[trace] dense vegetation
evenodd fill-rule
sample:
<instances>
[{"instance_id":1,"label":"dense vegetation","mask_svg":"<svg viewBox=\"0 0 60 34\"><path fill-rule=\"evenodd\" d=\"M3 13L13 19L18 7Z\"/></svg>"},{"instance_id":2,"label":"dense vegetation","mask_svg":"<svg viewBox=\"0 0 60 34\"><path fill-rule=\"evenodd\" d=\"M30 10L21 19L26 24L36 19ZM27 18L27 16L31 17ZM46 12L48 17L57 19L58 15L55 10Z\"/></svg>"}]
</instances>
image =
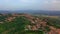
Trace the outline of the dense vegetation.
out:
<instances>
[{"instance_id":1,"label":"dense vegetation","mask_svg":"<svg viewBox=\"0 0 60 34\"><path fill-rule=\"evenodd\" d=\"M60 18L55 19L53 18L49 18L47 24L53 26L57 28L60 28Z\"/></svg>"},{"instance_id":2,"label":"dense vegetation","mask_svg":"<svg viewBox=\"0 0 60 34\"><path fill-rule=\"evenodd\" d=\"M25 16L17 17L12 21L11 22L5 21L5 18L9 17L7 16L0 16L0 22L4 22L2 23L0 23L0 34L44 34L43 30L39 29L39 31L33 31L27 30L29 31L25 30L25 26L31 23ZM48 18L47 19L47 24L53 26L57 28L60 28L60 22L59 24L60 20L60 19ZM42 20L46 19L46 17L38 17ZM47 31L50 31L49 27L45 27ZM10 14L9 16L11 16Z\"/></svg>"}]
</instances>

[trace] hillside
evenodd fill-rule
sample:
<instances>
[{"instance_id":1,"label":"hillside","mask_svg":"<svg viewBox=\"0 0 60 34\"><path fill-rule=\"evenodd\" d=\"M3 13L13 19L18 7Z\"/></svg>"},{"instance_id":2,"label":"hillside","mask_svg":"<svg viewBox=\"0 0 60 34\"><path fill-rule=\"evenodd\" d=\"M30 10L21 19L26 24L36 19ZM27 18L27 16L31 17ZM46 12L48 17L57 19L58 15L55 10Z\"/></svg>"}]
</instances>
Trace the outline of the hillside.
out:
<instances>
[{"instance_id":1,"label":"hillside","mask_svg":"<svg viewBox=\"0 0 60 34\"><path fill-rule=\"evenodd\" d=\"M38 16L40 17L36 16L27 14L0 14L0 34L58 34L56 33L60 34L60 22L59 24L60 20L59 18L55 19L55 18L46 17Z\"/></svg>"}]
</instances>

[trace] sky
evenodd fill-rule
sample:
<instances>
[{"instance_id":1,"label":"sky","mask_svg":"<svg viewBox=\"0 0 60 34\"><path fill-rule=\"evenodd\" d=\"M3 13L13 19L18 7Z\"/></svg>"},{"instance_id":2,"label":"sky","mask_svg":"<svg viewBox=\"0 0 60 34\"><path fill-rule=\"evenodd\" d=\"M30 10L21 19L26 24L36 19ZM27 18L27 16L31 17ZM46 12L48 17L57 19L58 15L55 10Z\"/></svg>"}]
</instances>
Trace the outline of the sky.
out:
<instances>
[{"instance_id":1,"label":"sky","mask_svg":"<svg viewBox=\"0 0 60 34\"><path fill-rule=\"evenodd\" d=\"M0 10L60 10L60 0L0 0Z\"/></svg>"}]
</instances>

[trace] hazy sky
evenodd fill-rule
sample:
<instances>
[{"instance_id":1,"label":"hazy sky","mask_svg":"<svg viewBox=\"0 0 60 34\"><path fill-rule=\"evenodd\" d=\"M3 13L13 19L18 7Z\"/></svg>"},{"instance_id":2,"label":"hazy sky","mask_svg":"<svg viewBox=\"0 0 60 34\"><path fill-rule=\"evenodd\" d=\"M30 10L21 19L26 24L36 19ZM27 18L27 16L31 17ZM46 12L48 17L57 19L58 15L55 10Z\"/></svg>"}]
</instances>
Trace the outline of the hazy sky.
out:
<instances>
[{"instance_id":1,"label":"hazy sky","mask_svg":"<svg viewBox=\"0 0 60 34\"><path fill-rule=\"evenodd\" d=\"M60 10L60 0L0 0L0 10L18 10L16 9L21 10Z\"/></svg>"}]
</instances>

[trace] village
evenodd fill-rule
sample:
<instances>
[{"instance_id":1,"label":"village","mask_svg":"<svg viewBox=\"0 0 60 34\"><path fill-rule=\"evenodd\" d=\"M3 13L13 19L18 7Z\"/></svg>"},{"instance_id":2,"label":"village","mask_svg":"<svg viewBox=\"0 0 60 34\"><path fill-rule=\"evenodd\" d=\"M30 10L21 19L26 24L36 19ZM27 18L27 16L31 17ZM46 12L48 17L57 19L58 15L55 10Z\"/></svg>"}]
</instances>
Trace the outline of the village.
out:
<instances>
[{"instance_id":1,"label":"village","mask_svg":"<svg viewBox=\"0 0 60 34\"><path fill-rule=\"evenodd\" d=\"M7 18L5 18L5 21L10 22L12 22L16 17L25 16L31 23L25 26L25 30L30 30L35 31L39 31L39 29L42 29L43 32L44 30L45 34L60 34L60 29L58 29L52 26L49 26L47 23L47 19L42 20L38 18L35 18L35 17L28 14L11 14L13 15ZM49 29L49 31L46 30L45 27L48 27ZM0 16L4 15L2 16L7 16L5 14L1 14L3 15L0 15ZM2 20L0 23L1 24L3 24Z\"/></svg>"}]
</instances>

